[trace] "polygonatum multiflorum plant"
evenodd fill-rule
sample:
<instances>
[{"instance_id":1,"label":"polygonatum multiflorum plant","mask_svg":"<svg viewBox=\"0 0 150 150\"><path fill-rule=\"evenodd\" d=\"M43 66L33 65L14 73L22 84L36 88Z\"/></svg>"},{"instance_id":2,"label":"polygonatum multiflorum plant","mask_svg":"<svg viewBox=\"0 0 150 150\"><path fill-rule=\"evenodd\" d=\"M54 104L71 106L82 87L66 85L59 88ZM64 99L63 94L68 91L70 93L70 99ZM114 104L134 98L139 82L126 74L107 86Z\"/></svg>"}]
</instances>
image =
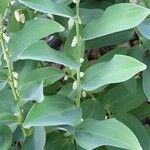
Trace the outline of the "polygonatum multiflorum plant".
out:
<instances>
[{"instance_id":1,"label":"polygonatum multiflorum plant","mask_svg":"<svg viewBox=\"0 0 150 150\"><path fill-rule=\"evenodd\" d=\"M149 103L150 97L150 0L87 0L0 0L0 150L104 150L150 150L150 107Z\"/></svg>"}]
</instances>

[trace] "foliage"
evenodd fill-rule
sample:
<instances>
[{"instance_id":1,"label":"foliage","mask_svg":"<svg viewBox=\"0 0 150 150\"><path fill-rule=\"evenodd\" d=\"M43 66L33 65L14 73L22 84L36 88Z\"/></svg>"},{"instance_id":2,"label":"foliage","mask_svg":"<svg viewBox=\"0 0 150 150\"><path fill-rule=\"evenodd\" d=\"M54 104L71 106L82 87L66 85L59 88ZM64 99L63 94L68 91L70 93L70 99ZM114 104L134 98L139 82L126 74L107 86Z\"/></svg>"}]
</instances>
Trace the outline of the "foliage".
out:
<instances>
[{"instance_id":1,"label":"foliage","mask_svg":"<svg viewBox=\"0 0 150 150\"><path fill-rule=\"evenodd\" d=\"M150 2L147 0L56 0L0 0L0 150L94 150L150 150L150 107L149 103L150 97Z\"/></svg>"}]
</instances>

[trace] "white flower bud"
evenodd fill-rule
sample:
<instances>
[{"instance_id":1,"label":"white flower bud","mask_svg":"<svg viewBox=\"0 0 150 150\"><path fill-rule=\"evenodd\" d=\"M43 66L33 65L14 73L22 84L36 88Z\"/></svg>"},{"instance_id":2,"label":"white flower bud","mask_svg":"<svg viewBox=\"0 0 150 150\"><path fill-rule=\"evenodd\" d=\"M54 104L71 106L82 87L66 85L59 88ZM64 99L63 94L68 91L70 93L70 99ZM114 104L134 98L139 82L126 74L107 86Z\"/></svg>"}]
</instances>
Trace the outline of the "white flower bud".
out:
<instances>
[{"instance_id":1,"label":"white flower bud","mask_svg":"<svg viewBox=\"0 0 150 150\"><path fill-rule=\"evenodd\" d=\"M65 82L66 81L68 80L68 76L66 75L64 78Z\"/></svg>"},{"instance_id":2,"label":"white flower bud","mask_svg":"<svg viewBox=\"0 0 150 150\"><path fill-rule=\"evenodd\" d=\"M84 72L80 72L80 77L81 79L84 75Z\"/></svg>"},{"instance_id":3,"label":"white flower bud","mask_svg":"<svg viewBox=\"0 0 150 150\"><path fill-rule=\"evenodd\" d=\"M84 121L82 117L81 120L82 123Z\"/></svg>"},{"instance_id":4,"label":"white flower bud","mask_svg":"<svg viewBox=\"0 0 150 150\"><path fill-rule=\"evenodd\" d=\"M69 69L72 70L72 67L69 66Z\"/></svg>"},{"instance_id":5,"label":"white flower bud","mask_svg":"<svg viewBox=\"0 0 150 150\"><path fill-rule=\"evenodd\" d=\"M15 18L18 22L20 22L24 23L25 21L25 15L24 14L20 14L18 10L17 10L14 12Z\"/></svg>"},{"instance_id":6,"label":"white flower bud","mask_svg":"<svg viewBox=\"0 0 150 150\"><path fill-rule=\"evenodd\" d=\"M20 21L20 14L18 10L17 9L14 13L15 17L15 18L19 23Z\"/></svg>"},{"instance_id":7,"label":"white flower bud","mask_svg":"<svg viewBox=\"0 0 150 150\"><path fill-rule=\"evenodd\" d=\"M14 87L17 88L18 88L18 84L17 80L14 80Z\"/></svg>"},{"instance_id":8,"label":"white flower bud","mask_svg":"<svg viewBox=\"0 0 150 150\"><path fill-rule=\"evenodd\" d=\"M75 4L79 3L80 0L73 0L73 4L74 2Z\"/></svg>"},{"instance_id":9,"label":"white flower bud","mask_svg":"<svg viewBox=\"0 0 150 150\"><path fill-rule=\"evenodd\" d=\"M77 36L74 36L73 41L72 39L71 47L75 47L77 45L78 39L77 41Z\"/></svg>"},{"instance_id":10,"label":"white flower bud","mask_svg":"<svg viewBox=\"0 0 150 150\"><path fill-rule=\"evenodd\" d=\"M20 22L25 23L25 15L24 14L20 14Z\"/></svg>"},{"instance_id":11,"label":"white flower bud","mask_svg":"<svg viewBox=\"0 0 150 150\"><path fill-rule=\"evenodd\" d=\"M74 21L71 17L68 21L68 29L71 30L74 24Z\"/></svg>"},{"instance_id":12,"label":"white flower bud","mask_svg":"<svg viewBox=\"0 0 150 150\"><path fill-rule=\"evenodd\" d=\"M73 84L72 88L73 90L77 90L78 86L78 85L77 81L74 81Z\"/></svg>"},{"instance_id":13,"label":"white flower bud","mask_svg":"<svg viewBox=\"0 0 150 150\"><path fill-rule=\"evenodd\" d=\"M84 90L82 93L82 97L85 98L86 98L87 94Z\"/></svg>"},{"instance_id":14,"label":"white flower bud","mask_svg":"<svg viewBox=\"0 0 150 150\"><path fill-rule=\"evenodd\" d=\"M13 76L16 80L18 77L18 73L17 72L13 72Z\"/></svg>"},{"instance_id":15,"label":"white flower bud","mask_svg":"<svg viewBox=\"0 0 150 150\"><path fill-rule=\"evenodd\" d=\"M83 63L84 61L84 59L82 58L80 58L80 63Z\"/></svg>"},{"instance_id":16,"label":"white flower bud","mask_svg":"<svg viewBox=\"0 0 150 150\"><path fill-rule=\"evenodd\" d=\"M7 61L7 56L6 58L5 52L3 56L5 61Z\"/></svg>"}]
</instances>

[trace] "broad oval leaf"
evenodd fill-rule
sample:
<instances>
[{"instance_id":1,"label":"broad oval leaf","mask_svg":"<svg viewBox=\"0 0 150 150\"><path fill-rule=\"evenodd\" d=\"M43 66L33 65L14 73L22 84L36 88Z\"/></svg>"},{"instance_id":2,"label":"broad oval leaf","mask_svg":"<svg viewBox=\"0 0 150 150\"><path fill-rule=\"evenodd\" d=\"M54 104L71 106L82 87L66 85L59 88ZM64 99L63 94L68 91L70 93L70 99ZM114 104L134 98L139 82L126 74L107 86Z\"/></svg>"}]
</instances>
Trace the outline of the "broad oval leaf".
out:
<instances>
[{"instance_id":1,"label":"broad oval leaf","mask_svg":"<svg viewBox=\"0 0 150 150\"><path fill-rule=\"evenodd\" d=\"M137 73L146 69L146 65L131 57L122 55L116 55L108 62L104 62L93 65L93 66L86 70L81 83L82 88L87 91L91 91L96 89L104 85L106 85L112 83L116 83L123 82L129 79Z\"/></svg>"},{"instance_id":2,"label":"broad oval leaf","mask_svg":"<svg viewBox=\"0 0 150 150\"><path fill-rule=\"evenodd\" d=\"M52 14L65 17L69 18L74 16L74 14L72 10L68 7L62 4L59 4L52 1L54 0L19 0L19 2L31 8L44 13Z\"/></svg>"},{"instance_id":3,"label":"broad oval leaf","mask_svg":"<svg viewBox=\"0 0 150 150\"><path fill-rule=\"evenodd\" d=\"M83 115L83 119L92 118L92 119L103 120L105 119L105 114L106 116L105 111L103 105L101 101L96 99L95 100L87 99L88 100L84 100L81 104L82 111Z\"/></svg>"},{"instance_id":4,"label":"broad oval leaf","mask_svg":"<svg viewBox=\"0 0 150 150\"><path fill-rule=\"evenodd\" d=\"M60 32L64 31L64 27L63 27L58 23L52 20L41 18L37 18L39 19L34 19L27 22L26 23L24 27L19 31L18 32L13 34L10 39L8 47L10 52L10 56L12 60L16 60L18 59L18 55L24 51L28 46L42 38L48 36L50 34L57 33L55 32Z\"/></svg>"},{"instance_id":5,"label":"broad oval leaf","mask_svg":"<svg viewBox=\"0 0 150 150\"><path fill-rule=\"evenodd\" d=\"M149 103L144 103L139 107L130 112L140 120L142 121L143 120L148 117L150 117L150 107Z\"/></svg>"},{"instance_id":6,"label":"broad oval leaf","mask_svg":"<svg viewBox=\"0 0 150 150\"><path fill-rule=\"evenodd\" d=\"M150 100L150 57L148 56L144 57L144 59L145 65L146 63L148 67L147 68L143 73L143 89L148 99L149 102Z\"/></svg>"},{"instance_id":7,"label":"broad oval leaf","mask_svg":"<svg viewBox=\"0 0 150 150\"><path fill-rule=\"evenodd\" d=\"M139 31L145 38L150 39L150 22L149 18L147 19L145 19L142 23L137 26L137 27Z\"/></svg>"},{"instance_id":8,"label":"broad oval leaf","mask_svg":"<svg viewBox=\"0 0 150 150\"><path fill-rule=\"evenodd\" d=\"M31 82L30 84L26 83L28 84L24 86L20 89L20 96L22 104L24 104L29 101L33 101L33 100L38 102L42 102L44 99L43 83L43 81L40 81L36 82Z\"/></svg>"},{"instance_id":9,"label":"broad oval leaf","mask_svg":"<svg viewBox=\"0 0 150 150\"><path fill-rule=\"evenodd\" d=\"M142 83L140 82L138 82L138 85L135 91L130 91L122 84L120 84L108 90L109 91L105 93L103 99L104 107L111 112L116 113L121 113L130 111L138 107L146 101L147 99L144 93Z\"/></svg>"},{"instance_id":10,"label":"broad oval leaf","mask_svg":"<svg viewBox=\"0 0 150 150\"><path fill-rule=\"evenodd\" d=\"M9 127L5 125L0 125L0 149L3 150L8 150L10 147L12 143L12 133Z\"/></svg>"},{"instance_id":11,"label":"broad oval leaf","mask_svg":"<svg viewBox=\"0 0 150 150\"><path fill-rule=\"evenodd\" d=\"M135 134L139 141L143 149L144 150L148 150L150 146L150 141L149 136L145 128L144 127L144 126L137 118L132 115L128 113L123 114L125 113L121 114L119 114L115 116L117 119L123 123L132 130L133 133Z\"/></svg>"},{"instance_id":12,"label":"broad oval leaf","mask_svg":"<svg viewBox=\"0 0 150 150\"><path fill-rule=\"evenodd\" d=\"M100 18L103 13L103 10L101 9L92 9L80 8L80 16L83 24L87 24L87 23L96 19Z\"/></svg>"},{"instance_id":13,"label":"broad oval leaf","mask_svg":"<svg viewBox=\"0 0 150 150\"><path fill-rule=\"evenodd\" d=\"M126 3L121 3L119 4L118 4L108 7L104 13L103 14L101 18L88 23L86 27L84 28L82 36L84 40L88 40L103 36L117 32L125 30L130 29L138 25L150 14L150 10L146 8L142 7L138 5Z\"/></svg>"},{"instance_id":14,"label":"broad oval leaf","mask_svg":"<svg viewBox=\"0 0 150 150\"><path fill-rule=\"evenodd\" d=\"M78 126L74 135L75 139L80 146L87 150L91 150L103 145L106 145L118 147L131 150L142 150L142 149L138 141L138 140L131 130L123 124L117 120L115 119L110 119L102 121L100 121L92 119L89 119L84 121Z\"/></svg>"},{"instance_id":15,"label":"broad oval leaf","mask_svg":"<svg viewBox=\"0 0 150 150\"><path fill-rule=\"evenodd\" d=\"M86 49L94 49L107 46L115 45L119 45L124 43L128 41L133 38L134 33L132 29L128 30L127 30L111 34L105 36L99 37L98 38L86 41L85 44Z\"/></svg>"},{"instance_id":16,"label":"broad oval leaf","mask_svg":"<svg viewBox=\"0 0 150 150\"><path fill-rule=\"evenodd\" d=\"M60 64L71 67L73 69L78 69L80 66L80 64L75 61L71 56L69 56L63 52L58 51L53 49L46 44L45 41L40 41L36 42L32 44L22 51L23 52L19 55L18 59L23 60L27 59L34 60L43 61L52 62Z\"/></svg>"},{"instance_id":17,"label":"broad oval leaf","mask_svg":"<svg viewBox=\"0 0 150 150\"><path fill-rule=\"evenodd\" d=\"M73 139L70 138L72 137L67 137L62 134L56 132L52 132L54 133L51 133L47 135L47 139L45 147L45 150L76 150L75 147Z\"/></svg>"},{"instance_id":18,"label":"broad oval leaf","mask_svg":"<svg viewBox=\"0 0 150 150\"><path fill-rule=\"evenodd\" d=\"M46 135L44 127L34 127L33 130L32 135L30 135L30 136L26 138L26 140L22 146L22 150L32 149L33 150L43 150L45 145L46 137Z\"/></svg>"},{"instance_id":19,"label":"broad oval leaf","mask_svg":"<svg viewBox=\"0 0 150 150\"><path fill-rule=\"evenodd\" d=\"M70 99L67 97L60 95L55 95L47 97L46 97L44 101L41 103L37 103L32 107L27 116L24 123L24 127L27 128L31 127L32 126L45 126L64 125L76 125L80 123L81 119L82 112L80 108L75 107L74 102Z\"/></svg>"},{"instance_id":20,"label":"broad oval leaf","mask_svg":"<svg viewBox=\"0 0 150 150\"><path fill-rule=\"evenodd\" d=\"M0 90L0 114L3 113L8 113L12 114L13 113L12 109L12 105L15 100L13 94L11 90L9 89L4 88L1 92Z\"/></svg>"},{"instance_id":21,"label":"broad oval leaf","mask_svg":"<svg viewBox=\"0 0 150 150\"><path fill-rule=\"evenodd\" d=\"M27 74L22 77L19 82L19 86L20 90L23 86L27 86L28 84L32 84L32 83L40 81L44 81L45 85L49 84L53 84L54 83L60 79L65 75L63 71L57 68L51 67L45 67L41 68L38 68L33 70Z\"/></svg>"}]
</instances>

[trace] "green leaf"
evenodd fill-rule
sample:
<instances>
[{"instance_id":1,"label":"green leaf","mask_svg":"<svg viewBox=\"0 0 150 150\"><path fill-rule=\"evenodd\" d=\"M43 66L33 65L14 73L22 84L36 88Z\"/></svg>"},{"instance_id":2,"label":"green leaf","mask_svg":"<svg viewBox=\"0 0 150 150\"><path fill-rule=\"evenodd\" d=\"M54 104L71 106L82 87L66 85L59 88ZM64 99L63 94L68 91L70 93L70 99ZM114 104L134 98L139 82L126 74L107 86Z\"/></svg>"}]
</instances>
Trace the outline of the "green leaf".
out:
<instances>
[{"instance_id":1,"label":"green leaf","mask_svg":"<svg viewBox=\"0 0 150 150\"><path fill-rule=\"evenodd\" d=\"M96 89L104 85L106 85L112 83L116 83L123 82L129 79L137 73L146 69L146 65L131 57L122 55L116 55L108 62L106 62L98 63L94 65L86 70L81 83L82 88L87 91L91 91Z\"/></svg>"},{"instance_id":2,"label":"green leaf","mask_svg":"<svg viewBox=\"0 0 150 150\"><path fill-rule=\"evenodd\" d=\"M146 130L140 121L136 118L130 114L128 113L124 114L120 114L115 116L117 119L123 123L132 130L133 133L135 134L139 141L143 149L144 150L148 150L150 146L150 143L149 136Z\"/></svg>"},{"instance_id":3,"label":"green leaf","mask_svg":"<svg viewBox=\"0 0 150 150\"><path fill-rule=\"evenodd\" d=\"M86 49L92 49L108 46L115 45L119 45L124 43L128 41L133 38L133 32L134 34L133 30L125 30L127 31L123 31L111 34L104 36L94 39L90 40L85 42L85 45Z\"/></svg>"},{"instance_id":4,"label":"green leaf","mask_svg":"<svg viewBox=\"0 0 150 150\"><path fill-rule=\"evenodd\" d=\"M92 119L103 120L105 119L105 111L101 101L96 100L92 100L91 99L87 100L84 100L81 104L82 111L83 115L83 119L92 118Z\"/></svg>"},{"instance_id":5,"label":"green leaf","mask_svg":"<svg viewBox=\"0 0 150 150\"><path fill-rule=\"evenodd\" d=\"M122 3L118 4L108 7L104 13L103 14L101 18L88 23L86 27L84 29L82 35L84 40L88 40L103 36L117 32L130 29L138 25L150 14L150 10L146 8L142 7L138 5L126 3Z\"/></svg>"},{"instance_id":6,"label":"green leaf","mask_svg":"<svg viewBox=\"0 0 150 150\"><path fill-rule=\"evenodd\" d=\"M26 83L28 84L24 86L20 89L20 97L23 103L24 104L29 101L33 101L33 100L38 102L42 102L44 99L43 85L43 81L38 81L40 82L31 82L30 84Z\"/></svg>"},{"instance_id":7,"label":"green leaf","mask_svg":"<svg viewBox=\"0 0 150 150\"><path fill-rule=\"evenodd\" d=\"M19 2L31 8L44 13L52 14L65 17L69 18L74 16L74 14L72 10L68 7L62 4L58 4L54 2L52 1L54 0L19 0Z\"/></svg>"},{"instance_id":8,"label":"green leaf","mask_svg":"<svg viewBox=\"0 0 150 150\"><path fill-rule=\"evenodd\" d=\"M149 18L147 19L146 19L139 25L137 27L139 31L145 38L150 39L150 22Z\"/></svg>"},{"instance_id":9,"label":"green leaf","mask_svg":"<svg viewBox=\"0 0 150 150\"><path fill-rule=\"evenodd\" d=\"M71 83L69 83L65 85L58 91L58 94L66 96L70 98L70 99L74 99L75 100L77 96L77 90L73 90L72 88L73 84Z\"/></svg>"},{"instance_id":10,"label":"green leaf","mask_svg":"<svg viewBox=\"0 0 150 150\"><path fill-rule=\"evenodd\" d=\"M10 147L12 143L12 133L9 127L5 125L0 125L0 149L3 150L8 150Z\"/></svg>"},{"instance_id":11,"label":"green leaf","mask_svg":"<svg viewBox=\"0 0 150 150\"><path fill-rule=\"evenodd\" d=\"M143 83L139 82L138 83L136 90L133 92L129 91L123 84L118 85L108 90L109 91L105 93L103 98L104 106L106 109L114 113L121 113L130 111L138 107L146 101L146 97L143 91L142 84Z\"/></svg>"},{"instance_id":12,"label":"green leaf","mask_svg":"<svg viewBox=\"0 0 150 150\"><path fill-rule=\"evenodd\" d=\"M32 135L30 135L30 136L26 138L26 140L22 146L22 150L32 149L33 150L43 150L45 145L46 137L46 135L44 127L34 127L33 130Z\"/></svg>"},{"instance_id":13,"label":"green leaf","mask_svg":"<svg viewBox=\"0 0 150 150\"><path fill-rule=\"evenodd\" d=\"M45 147L45 150L76 150L75 148L73 138L72 140L70 136L68 137L65 136L59 133L54 133L56 132L52 133L51 133L47 135L47 139Z\"/></svg>"},{"instance_id":14,"label":"green leaf","mask_svg":"<svg viewBox=\"0 0 150 150\"><path fill-rule=\"evenodd\" d=\"M9 1L7 0L0 0L0 14L2 14L5 10L7 8L8 4Z\"/></svg>"},{"instance_id":15,"label":"green leaf","mask_svg":"<svg viewBox=\"0 0 150 150\"><path fill-rule=\"evenodd\" d=\"M100 18L103 13L103 10L101 9L92 9L80 8L80 16L83 24L87 24L87 23L96 19Z\"/></svg>"},{"instance_id":16,"label":"green leaf","mask_svg":"<svg viewBox=\"0 0 150 150\"><path fill-rule=\"evenodd\" d=\"M47 87L47 84L52 84L59 80L60 79L65 75L63 71L57 68L51 67L46 67L42 68L38 68L31 71L20 79L19 83L19 87L20 89L24 86L28 86L28 84L32 84L32 83L40 81L44 81L44 82Z\"/></svg>"},{"instance_id":17,"label":"green leaf","mask_svg":"<svg viewBox=\"0 0 150 150\"><path fill-rule=\"evenodd\" d=\"M7 125L17 122L16 117L14 115L7 113L1 113L0 116L0 124L7 124Z\"/></svg>"},{"instance_id":18,"label":"green leaf","mask_svg":"<svg viewBox=\"0 0 150 150\"><path fill-rule=\"evenodd\" d=\"M149 117L150 117L150 107L149 103L143 103L142 105L135 109L131 111L132 114L142 121L146 118Z\"/></svg>"},{"instance_id":19,"label":"green leaf","mask_svg":"<svg viewBox=\"0 0 150 150\"><path fill-rule=\"evenodd\" d=\"M79 46L77 45L74 47L70 46L72 45L72 42L74 38L76 35L76 30L75 25L71 30L68 36L64 46L64 53L72 57L76 60L78 60L80 55L81 58L84 57L85 45L85 41L81 40L81 42ZM81 27L80 30L82 29Z\"/></svg>"},{"instance_id":20,"label":"green leaf","mask_svg":"<svg viewBox=\"0 0 150 150\"><path fill-rule=\"evenodd\" d=\"M27 22L26 23L22 29L18 32L13 34L10 39L9 42L9 46L10 56L12 60L17 60L19 55L30 45L35 42L44 37L48 36L50 34L57 33L55 32L60 32L64 31L64 28L58 23L52 20L42 18L38 18L38 19L31 20Z\"/></svg>"},{"instance_id":21,"label":"green leaf","mask_svg":"<svg viewBox=\"0 0 150 150\"><path fill-rule=\"evenodd\" d=\"M123 83L123 84L128 91L132 93L136 92L137 88L137 81L134 77L124 82Z\"/></svg>"},{"instance_id":22,"label":"green leaf","mask_svg":"<svg viewBox=\"0 0 150 150\"><path fill-rule=\"evenodd\" d=\"M76 108L73 101L72 101L67 97L60 95L54 95L52 96L46 97L44 101L43 102L39 104L37 103L32 107L27 116L24 123L24 127L29 128L27 127L36 126L45 126L64 125L77 125L81 120L81 114L82 116L81 108Z\"/></svg>"},{"instance_id":23,"label":"green leaf","mask_svg":"<svg viewBox=\"0 0 150 150\"><path fill-rule=\"evenodd\" d=\"M143 73L143 88L144 92L146 95L149 101L150 101L150 57L148 56L146 57L144 57L144 61L146 65L147 63L147 68Z\"/></svg>"},{"instance_id":24,"label":"green leaf","mask_svg":"<svg viewBox=\"0 0 150 150\"><path fill-rule=\"evenodd\" d=\"M63 52L58 51L53 49L46 44L45 41L39 41L29 46L25 49L22 52L19 56L18 59L22 60L27 59L42 61L52 62L60 64L71 67L73 69L78 69L80 66L81 65L74 60L74 59Z\"/></svg>"},{"instance_id":25,"label":"green leaf","mask_svg":"<svg viewBox=\"0 0 150 150\"><path fill-rule=\"evenodd\" d=\"M9 89L4 88L1 92L0 90L0 114L6 112L4 113L8 113L12 114L12 105L15 100L14 101L14 97L11 90Z\"/></svg>"},{"instance_id":26,"label":"green leaf","mask_svg":"<svg viewBox=\"0 0 150 150\"><path fill-rule=\"evenodd\" d=\"M84 121L78 126L74 135L75 139L79 145L87 150L95 149L96 148L103 145L108 145L122 148L132 150L142 150L142 149L138 141L138 140L131 130L123 124L115 119L111 119L102 121L92 120L94 119L90 119Z\"/></svg>"},{"instance_id":27,"label":"green leaf","mask_svg":"<svg viewBox=\"0 0 150 150\"><path fill-rule=\"evenodd\" d=\"M127 55L127 53L128 53L130 49L126 48L116 48L111 51L102 56L98 59L97 58L96 63L105 62L110 61L115 55L116 54Z\"/></svg>"}]
</instances>

